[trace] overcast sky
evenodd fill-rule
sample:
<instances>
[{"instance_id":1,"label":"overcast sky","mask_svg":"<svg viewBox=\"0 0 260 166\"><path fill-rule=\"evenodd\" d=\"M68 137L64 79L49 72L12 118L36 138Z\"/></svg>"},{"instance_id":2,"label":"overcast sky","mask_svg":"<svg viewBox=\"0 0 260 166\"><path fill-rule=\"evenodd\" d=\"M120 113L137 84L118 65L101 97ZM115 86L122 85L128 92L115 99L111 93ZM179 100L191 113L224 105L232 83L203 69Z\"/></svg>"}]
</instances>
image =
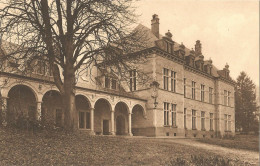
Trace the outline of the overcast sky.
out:
<instances>
[{"instance_id":1,"label":"overcast sky","mask_svg":"<svg viewBox=\"0 0 260 166\"><path fill-rule=\"evenodd\" d=\"M259 85L259 2L256 0L237 1L239 0L228 1L204 0L205 1L191 0L142 0L136 3L137 9L137 13L142 14L139 19L140 23L150 28L151 24L151 19L153 14L158 14L160 21L160 32L163 36L169 29L173 36L173 40L179 43L183 42L184 45L189 48L194 48L195 42L196 40L200 40L202 44L202 51L205 60L211 58L214 64L218 69L222 69L227 62L230 67L231 78L236 79L241 71L246 71L255 84Z\"/></svg>"}]
</instances>

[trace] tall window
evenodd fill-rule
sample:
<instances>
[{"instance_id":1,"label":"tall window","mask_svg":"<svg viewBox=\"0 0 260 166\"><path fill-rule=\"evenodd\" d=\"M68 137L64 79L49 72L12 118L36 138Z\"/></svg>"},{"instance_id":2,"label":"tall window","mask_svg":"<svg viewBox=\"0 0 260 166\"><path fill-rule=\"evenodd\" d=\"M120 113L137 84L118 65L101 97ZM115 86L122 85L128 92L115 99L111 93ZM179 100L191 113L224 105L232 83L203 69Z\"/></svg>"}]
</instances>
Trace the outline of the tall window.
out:
<instances>
[{"instance_id":1,"label":"tall window","mask_svg":"<svg viewBox=\"0 0 260 166\"><path fill-rule=\"evenodd\" d=\"M213 88L209 87L209 103L212 104L213 102Z\"/></svg>"},{"instance_id":2,"label":"tall window","mask_svg":"<svg viewBox=\"0 0 260 166\"><path fill-rule=\"evenodd\" d=\"M79 114L79 128L82 129L90 129L90 112L86 112L80 111Z\"/></svg>"},{"instance_id":3,"label":"tall window","mask_svg":"<svg viewBox=\"0 0 260 166\"><path fill-rule=\"evenodd\" d=\"M55 117L56 121L55 119L56 126L61 127L62 125L62 110L60 109L56 109L56 119Z\"/></svg>"},{"instance_id":4,"label":"tall window","mask_svg":"<svg viewBox=\"0 0 260 166\"><path fill-rule=\"evenodd\" d=\"M137 82L136 77L136 70L134 69L135 70L131 70L130 73L130 91L135 91L136 89L136 80Z\"/></svg>"},{"instance_id":5,"label":"tall window","mask_svg":"<svg viewBox=\"0 0 260 166\"><path fill-rule=\"evenodd\" d=\"M186 97L186 78L183 79L184 85L184 97Z\"/></svg>"},{"instance_id":6,"label":"tall window","mask_svg":"<svg viewBox=\"0 0 260 166\"><path fill-rule=\"evenodd\" d=\"M224 105L227 105L227 92L228 91L224 90Z\"/></svg>"},{"instance_id":7,"label":"tall window","mask_svg":"<svg viewBox=\"0 0 260 166\"><path fill-rule=\"evenodd\" d=\"M196 82L192 81L192 99L196 99L196 93L195 89L196 85Z\"/></svg>"},{"instance_id":8,"label":"tall window","mask_svg":"<svg viewBox=\"0 0 260 166\"><path fill-rule=\"evenodd\" d=\"M184 129L186 129L187 128L186 123L186 108L184 108Z\"/></svg>"},{"instance_id":9,"label":"tall window","mask_svg":"<svg viewBox=\"0 0 260 166\"><path fill-rule=\"evenodd\" d=\"M227 120L228 116L227 114L224 114L224 121L225 131L229 130L228 129L228 125L227 127L228 123L228 118Z\"/></svg>"},{"instance_id":10,"label":"tall window","mask_svg":"<svg viewBox=\"0 0 260 166\"><path fill-rule=\"evenodd\" d=\"M105 88L110 88L110 81L109 77L105 76Z\"/></svg>"},{"instance_id":11,"label":"tall window","mask_svg":"<svg viewBox=\"0 0 260 166\"><path fill-rule=\"evenodd\" d=\"M231 92L229 91L228 90L227 101L227 105L230 106L231 106L231 101L230 103L231 99L230 101L231 96Z\"/></svg>"},{"instance_id":12,"label":"tall window","mask_svg":"<svg viewBox=\"0 0 260 166\"><path fill-rule=\"evenodd\" d=\"M171 91L176 92L176 72L172 71L171 72Z\"/></svg>"},{"instance_id":13,"label":"tall window","mask_svg":"<svg viewBox=\"0 0 260 166\"><path fill-rule=\"evenodd\" d=\"M214 123L213 119L214 117L213 113L210 113L210 130L213 131L213 121Z\"/></svg>"},{"instance_id":14,"label":"tall window","mask_svg":"<svg viewBox=\"0 0 260 166\"><path fill-rule=\"evenodd\" d=\"M201 130L205 130L205 112L203 111L201 111Z\"/></svg>"},{"instance_id":15,"label":"tall window","mask_svg":"<svg viewBox=\"0 0 260 166\"><path fill-rule=\"evenodd\" d=\"M195 130L196 130L196 110L192 110L192 129Z\"/></svg>"},{"instance_id":16,"label":"tall window","mask_svg":"<svg viewBox=\"0 0 260 166\"><path fill-rule=\"evenodd\" d=\"M169 70L165 68L163 70L163 74L164 88L166 90L168 90L168 86L169 74L168 76Z\"/></svg>"},{"instance_id":17,"label":"tall window","mask_svg":"<svg viewBox=\"0 0 260 166\"><path fill-rule=\"evenodd\" d=\"M231 131L231 115L228 115L228 131Z\"/></svg>"},{"instance_id":18,"label":"tall window","mask_svg":"<svg viewBox=\"0 0 260 166\"><path fill-rule=\"evenodd\" d=\"M116 80L114 79L112 79L111 84L112 84L111 87L112 89L116 89Z\"/></svg>"},{"instance_id":19,"label":"tall window","mask_svg":"<svg viewBox=\"0 0 260 166\"><path fill-rule=\"evenodd\" d=\"M169 106L170 104L166 102L164 102L164 125L168 126L169 124Z\"/></svg>"},{"instance_id":20,"label":"tall window","mask_svg":"<svg viewBox=\"0 0 260 166\"><path fill-rule=\"evenodd\" d=\"M177 116L176 111L176 104L172 104L172 125L173 127L177 127L177 124L176 119L177 121L176 114Z\"/></svg>"},{"instance_id":21,"label":"tall window","mask_svg":"<svg viewBox=\"0 0 260 166\"><path fill-rule=\"evenodd\" d=\"M202 85L201 83L201 101L204 101L204 96L205 92L204 91L205 85Z\"/></svg>"}]
</instances>

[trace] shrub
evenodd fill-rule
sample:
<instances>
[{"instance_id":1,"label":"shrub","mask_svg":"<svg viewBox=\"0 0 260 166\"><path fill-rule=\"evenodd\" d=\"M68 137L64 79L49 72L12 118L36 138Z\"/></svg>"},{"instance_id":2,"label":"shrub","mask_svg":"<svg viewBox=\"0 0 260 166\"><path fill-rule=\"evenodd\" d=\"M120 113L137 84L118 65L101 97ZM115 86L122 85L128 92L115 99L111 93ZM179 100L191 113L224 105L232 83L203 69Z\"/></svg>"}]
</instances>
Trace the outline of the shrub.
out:
<instances>
[{"instance_id":1,"label":"shrub","mask_svg":"<svg viewBox=\"0 0 260 166\"><path fill-rule=\"evenodd\" d=\"M217 156L213 157L195 156L192 155L189 160L182 158L177 158L173 160L171 160L169 164L165 164L168 166L231 166L235 165L230 161L232 160L222 158L222 157Z\"/></svg>"}]
</instances>

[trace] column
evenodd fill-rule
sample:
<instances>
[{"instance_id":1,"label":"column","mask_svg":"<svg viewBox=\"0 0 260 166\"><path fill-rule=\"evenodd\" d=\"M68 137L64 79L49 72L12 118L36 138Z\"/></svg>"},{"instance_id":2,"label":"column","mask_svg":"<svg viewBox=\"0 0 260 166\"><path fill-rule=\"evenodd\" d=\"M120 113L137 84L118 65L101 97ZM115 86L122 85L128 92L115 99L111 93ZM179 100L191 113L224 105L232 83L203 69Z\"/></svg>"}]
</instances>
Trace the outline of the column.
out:
<instances>
[{"instance_id":1,"label":"column","mask_svg":"<svg viewBox=\"0 0 260 166\"><path fill-rule=\"evenodd\" d=\"M1 98L2 102L1 108L2 110L2 124L3 126L7 126L7 97L3 97Z\"/></svg>"},{"instance_id":2,"label":"column","mask_svg":"<svg viewBox=\"0 0 260 166\"><path fill-rule=\"evenodd\" d=\"M41 119L41 115L42 117L41 112L41 106L42 102L37 102L37 113L36 117L39 122Z\"/></svg>"},{"instance_id":3,"label":"column","mask_svg":"<svg viewBox=\"0 0 260 166\"><path fill-rule=\"evenodd\" d=\"M91 108L90 111L90 124L91 122L90 126L91 132L90 133L91 135L95 135L94 128L94 108Z\"/></svg>"},{"instance_id":4,"label":"column","mask_svg":"<svg viewBox=\"0 0 260 166\"><path fill-rule=\"evenodd\" d=\"M113 110L111 110L111 135L115 135L115 127L114 118L115 120L114 113L116 111Z\"/></svg>"},{"instance_id":5,"label":"column","mask_svg":"<svg viewBox=\"0 0 260 166\"><path fill-rule=\"evenodd\" d=\"M129 113L128 120L129 123L127 124L129 124L128 129L129 130L128 133L129 136L133 136L132 131L132 127L131 122L132 118L131 117L132 113Z\"/></svg>"}]
</instances>

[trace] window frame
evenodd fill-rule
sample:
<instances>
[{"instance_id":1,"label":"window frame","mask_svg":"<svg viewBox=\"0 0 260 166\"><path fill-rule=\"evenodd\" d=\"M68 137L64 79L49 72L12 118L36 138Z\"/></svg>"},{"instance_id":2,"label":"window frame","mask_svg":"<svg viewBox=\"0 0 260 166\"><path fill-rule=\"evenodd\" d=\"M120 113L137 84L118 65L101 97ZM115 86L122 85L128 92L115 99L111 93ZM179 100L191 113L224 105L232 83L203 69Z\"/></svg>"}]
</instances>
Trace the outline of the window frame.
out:
<instances>
[{"instance_id":1,"label":"window frame","mask_svg":"<svg viewBox=\"0 0 260 166\"><path fill-rule=\"evenodd\" d=\"M192 99L196 100L196 82L194 81L192 81Z\"/></svg>"},{"instance_id":2,"label":"window frame","mask_svg":"<svg viewBox=\"0 0 260 166\"><path fill-rule=\"evenodd\" d=\"M207 130L205 128L205 111L201 111L201 130L203 131Z\"/></svg>"},{"instance_id":3,"label":"window frame","mask_svg":"<svg viewBox=\"0 0 260 166\"><path fill-rule=\"evenodd\" d=\"M209 103L212 104L213 104L213 88L211 87L209 87Z\"/></svg>"},{"instance_id":4,"label":"window frame","mask_svg":"<svg viewBox=\"0 0 260 166\"><path fill-rule=\"evenodd\" d=\"M204 102L205 100L205 85L201 84L201 101Z\"/></svg>"},{"instance_id":5,"label":"window frame","mask_svg":"<svg viewBox=\"0 0 260 166\"><path fill-rule=\"evenodd\" d=\"M169 111L170 113L169 109L170 103L166 102L164 102L164 126L169 126Z\"/></svg>"},{"instance_id":6,"label":"window frame","mask_svg":"<svg viewBox=\"0 0 260 166\"><path fill-rule=\"evenodd\" d=\"M169 69L165 68L163 68L163 86L164 90L167 90L168 92L169 88Z\"/></svg>"},{"instance_id":7,"label":"window frame","mask_svg":"<svg viewBox=\"0 0 260 166\"><path fill-rule=\"evenodd\" d=\"M171 104L171 112L172 118L171 116L172 120L171 123L172 127L177 127L177 104Z\"/></svg>"},{"instance_id":8,"label":"window frame","mask_svg":"<svg viewBox=\"0 0 260 166\"><path fill-rule=\"evenodd\" d=\"M214 131L214 113L210 113L210 131Z\"/></svg>"},{"instance_id":9,"label":"window frame","mask_svg":"<svg viewBox=\"0 0 260 166\"><path fill-rule=\"evenodd\" d=\"M196 110L192 109L192 130L197 130L196 119Z\"/></svg>"},{"instance_id":10,"label":"window frame","mask_svg":"<svg viewBox=\"0 0 260 166\"><path fill-rule=\"evenodd\" d=\"M129 71L130 75L130 91L136 91L137 89L137 78L136 80L137 74L136 69L131 70Z\"/></svg>"}]
</instances>

